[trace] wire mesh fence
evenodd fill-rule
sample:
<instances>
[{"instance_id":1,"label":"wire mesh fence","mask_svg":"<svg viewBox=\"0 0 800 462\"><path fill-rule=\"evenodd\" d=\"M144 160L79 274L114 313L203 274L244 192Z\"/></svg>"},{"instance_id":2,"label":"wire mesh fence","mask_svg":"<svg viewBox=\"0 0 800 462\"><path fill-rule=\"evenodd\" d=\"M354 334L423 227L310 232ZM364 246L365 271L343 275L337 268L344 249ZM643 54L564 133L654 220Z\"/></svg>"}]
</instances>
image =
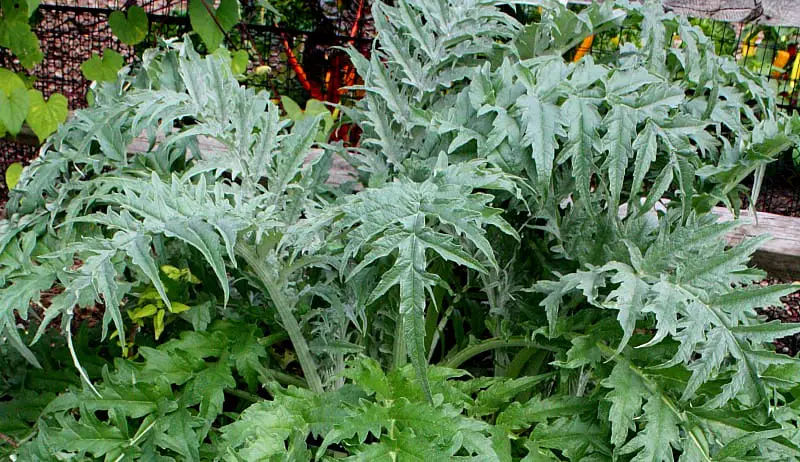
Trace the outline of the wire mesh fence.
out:
<instances>
[{"instance_id":1,"label":"wire mesh fence","mask_svg":"<svg viewBox=\"0 0 800 462\"><path fill-rule=\"evenodd\" d=\"M122 54L128 64L134 60L137 52L154 45L160 37L177 37L191 31L187 0L47 0L39 6L34 31L39 37L44 59L32 72L35 79L34 87L40 90L47 96L56 92L64 94L70 103L70 109L85 107L88 84L81 72L80 65L94 54L100 55L106 47ZM226 36L231 49L245 49L253 54L255 64L266 64L270 70L260 78L253 78L246 83L303 100L306 96L300 87L295 70L289 64L289 53L295 58L316 85L323 88L331 80L326 74L335 68L345 66L340 52L335 51L336 46L350 43L367 53L373 32L368 11L368 2L359 0L348 2L321 0L307 3L316 7L298 12L289 8L282 19L269 12L255 13L254 0L243 0L242 4L243 22ZM147 11L149 22L149 33L145 41L133 47L121 43L112 33L108 25L108 14L125 7L134 3ZM0 48L0 66L18 71L23 69L12 56Z\"/></svg>"}]
</instances>

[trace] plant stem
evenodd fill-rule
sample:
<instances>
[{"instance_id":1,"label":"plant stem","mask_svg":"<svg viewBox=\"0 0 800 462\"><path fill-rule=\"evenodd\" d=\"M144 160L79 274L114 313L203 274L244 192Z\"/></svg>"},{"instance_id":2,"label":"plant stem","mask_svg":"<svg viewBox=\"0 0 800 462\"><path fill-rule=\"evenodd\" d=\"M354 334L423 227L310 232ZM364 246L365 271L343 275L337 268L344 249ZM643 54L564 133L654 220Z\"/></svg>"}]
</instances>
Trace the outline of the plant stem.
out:
<instances>
[{"instance_id":1,"label":"plant stem","mask_svg":"<svg viewBox=\"0 0 800 462\"><path fill-rule=\"evenodd\" d=\"M399 368L405 365L407 361L407 355L405 347L405 343L403 327L404 322L403 315L398 313L394 337L393 356L394 367Z\"/></svg>"},{"instance_id":2,"label":"plant stem","mask_svg":"<svg viewBox=\"0 0 800 462\"><path fill-rule=\"evenodd\" d=\"M525 348L517 353L509 364L505 376L511 378L518 378L523 368L531 357L538 351L533 348Z\"/></svg>"},{"instance_id":3,"label":"plant stem","mask_svg":"<svg viewBox=\"0 0 800 462\"><path fill-rule=\"evenodd\" d=\"M437 325L432 337L431 343L429 347L428 362L431 363L435 349L440 339L441 334L444 330L446 324L453 311L456 305L452 304L447 308L441 319Z\"/></svg>"},{"instance_id":4,"label":"plant stem","mask_svg":"<svg viewBox=\"0 0 800 462\"><path fill-rule=\"evenodd\" d=\"M254 403L259 402L264 400L263 398L257 395L241 390L230 388L225 388L224 392L228 394L242 399L249 402Z\"/></svg>"},{"instance_id":5,"label":"plant stem","mask_svg":"<svg viewBox=\"0 0 800 462\"><path fill-rule=\"evenodd\" d=\"M495 289L497 285L497 278L499 278L499 274L496 270L493 274L495 281L490 281L488 275L484 274L480 276L487 298L489 306L489 312L498 318L502 318L505 313L503 307L498 305ZM494 376L505 376L509 360L507 355L502 352L494 352ZM495 324L491 334L497 336L501 334L500 330L501 322Z\"/></svg>"},{"instance_id":6,"label":"plant stem","mask_svg":"<svg viewBox=\"0 0 800 462\"><path fill-rule=\"evenodd\" d=\"M87 373L80 363L73 345L72 339L71 328L72 314L70 313L66 323L66 337L68 349L72 358L74 365L78 371L80 376L89 388L97 397L102 399L103 397L92 383Z\"/></svg>"},{"instance_id":7,"label":"plant stem","mask_svg":"<svg viewBox=\"0 0 800 462\"><path fill-rule=\"evenodd\" d=\"M310 388L306 381L299 377L279 371L276 371L271 369L267 369L266 374L280 383L284 385L292 385L301 388Z\"/></svg>"},{"instance_id":8,"label":"plant stem","mask_svg":"<svg viewBox=\"0 0 800 462\"><path fill-rule=\"evenodd\" d=\"M551 350L551 348L536 344L526 337L511 337L506 339L500 338L492 338L473 345L468 346L440 364L441 366L451 368L456 368L468 360L477 355L494 349L505 348L522 348L527 347L547 350Z\"/></svg>"},{"instance_id":9,"label":"plant stem","mask_svg":"<svg viewBox=\"0 0 800 462\"><path fill-rule=\"evenodd\" d=\"M294 348L305 377L310 389L317 393L323 393L323 388L316 364L311 354L307 343L301 331L300 326L292 312L292 305L276 282L272 277L263 260L258 257L254 249L243 242L238 242L236 246L237 254L241 255L254 272L263 285L274 304Z\"/></svg>"}]
</instances>

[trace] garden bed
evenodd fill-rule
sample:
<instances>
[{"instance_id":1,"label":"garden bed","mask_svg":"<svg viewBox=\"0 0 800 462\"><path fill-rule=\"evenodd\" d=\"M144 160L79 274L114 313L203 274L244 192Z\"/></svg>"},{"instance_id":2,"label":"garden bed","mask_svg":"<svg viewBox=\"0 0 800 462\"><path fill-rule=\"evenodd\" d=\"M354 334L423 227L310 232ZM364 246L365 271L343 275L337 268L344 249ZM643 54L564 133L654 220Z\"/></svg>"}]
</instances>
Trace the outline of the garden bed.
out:
<instances>
[{"instance_id":1,"label":"garden bed","mask_svg":"<svg viewBox=\"0 0 800 462\"><path fill-rule=\"evenodd\" d=\"M22 174L7 204L9 219L3 222L0 300L1 371L0 425L14 407L34 408L11 429L0 428L19 460L44 460L58 452L75 458L209 460L313 460L587 460L800 460L800 359L792 358L800 323L763 322L798 318L796 286L768 279L751 264L754 251L764 253L763 267L797 250L793 218L762 214L758 223L739 227L726 209L711 210L710 197L737 202L742 180L800 139L757 78L714 52L701 29L649 2L620 8L598 2L577 13L554 2L526 27L491 5L437 11L424 0L400 1L378 7L379 44L369 60L352 51L366 96L345 112L362 137L350 156L339 158L336 133L326 119L283 111L267 96L240 85L226 54L199 55L190 39L158 51L139 75L96 87L95 104L55 133L47 153ZM611 56L607 61L573 60L569 52L587 38L630 22L647 25L625 48L641 57ZM42 364L46 375L66 374L68 380L52 385L29 380ZM673 201L664 213L649 215L666 197ZM766 231L776 235L774 242L748 238ZM676 31L681 45L663 43ZM643 204L623 214L619 204L638 204ZM164 135L144 143L141 133ZM753 100L730 98L747 92Z\"/></svg>"}]
</instances>

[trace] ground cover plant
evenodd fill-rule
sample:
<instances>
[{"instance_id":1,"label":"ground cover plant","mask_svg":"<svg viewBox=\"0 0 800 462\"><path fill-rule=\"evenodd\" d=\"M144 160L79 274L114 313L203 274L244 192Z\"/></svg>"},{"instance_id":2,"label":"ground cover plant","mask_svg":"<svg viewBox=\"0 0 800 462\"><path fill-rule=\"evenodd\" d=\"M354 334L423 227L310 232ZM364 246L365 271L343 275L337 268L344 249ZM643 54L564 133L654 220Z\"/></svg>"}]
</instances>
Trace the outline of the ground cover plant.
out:
<instances>
[{"instance_id":1,"label":"ground cover plant","mask_svg":"<svg viewBox=\"0 0 800 462\"><path fill-rule=\"evenodd\" d=\"M714 44L685 19L662 13L659 4L602 3L577 12L546 3L539 22L522 25L507 13L515 6L489 0L398 1L373 7L379 39L369 60L351 51L366 96L353 107L339 109L363 131L359 146L319 142L329 130L321 116L284 120L267 95L238 85L225 52L200 57L187 40L148 53L142 68L96 88L94 107L77 113L48 142L39 158L23 172L0 228L0 328L3 370L0 431L16 460L616 460L796 460L800 455L797 415L798 360L774 353L771 340L800 332L798 324L764 323L754 309L775 304L795 286L749 286L764 275L746 264L762 238L727 247L725 237L735 223L718 223L709 210L719 203L738 211L745 189L740 183L797 142L798 121L781 114L761 78L714 53ZM641 44L625 43L617 54L572 61L572 49L586 37L628 21L641 24ZM358 180L336 185L327 182L334 155L345 156ZM142 132L152 141L148 153L128 154L128 144ZM97 326L78 325L82 313L101 307L104 318ZM226 151L208 149L200 137L215 139Z\"/></svg>"}]
</instances>

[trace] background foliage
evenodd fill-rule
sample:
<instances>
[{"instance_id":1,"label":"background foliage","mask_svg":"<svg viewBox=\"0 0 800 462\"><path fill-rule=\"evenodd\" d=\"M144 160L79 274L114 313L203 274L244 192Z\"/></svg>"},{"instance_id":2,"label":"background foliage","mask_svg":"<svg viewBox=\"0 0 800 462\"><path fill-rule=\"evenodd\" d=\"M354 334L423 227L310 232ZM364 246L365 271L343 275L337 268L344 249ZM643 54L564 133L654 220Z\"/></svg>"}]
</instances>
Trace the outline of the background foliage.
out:
<instances>
[{"instance_id":1,"label":"background foliage","mask_svg":"<svg viewBox=\"0 0 800 462\"><path fill-rule=\"evenodd\" d=\"M548 2L537 21L521 24L493 0L379 2L374 13L380 41L369 60L350 49L366 94L355 106L338 108L364 132L358 147L325 141L331 120L307 107L304 115L285 120L267 95L238 85L226 50L200 56L189 39L149 51L142 67L97 86L94 105L65 122L19 179L0 229L0 315L6 395L0 414L19 415L5 430L17 447L5 446L22 461L48 458L202 460L557 460L797 460L797 360L774 353L771 340L800 331L797 325L762 322L754 311L795 290L793 286L750 286L764 275L746 264L761 238L728 247L723 237L737 224L716 222L710 208L720 203L739 211L743 181L796 142L797 121L776 110L776 98L760 77L719 55L700 28L661 10L660 4L603 3L575 12ZM573 62L570 55L583 38L628 22L641 26L640 42L624 44L616 54ZM350 161L358 180L338 185L326 183L335 155ZM94 329L78 329L77 317L102 304L103 319ZM127 153L129 143L143 131L151 141L148 153ZM42 373L69 362L73 367L42 381ZM208 138L225 147L225 152L206 148Z\"/></svg>"}]
</instances>

